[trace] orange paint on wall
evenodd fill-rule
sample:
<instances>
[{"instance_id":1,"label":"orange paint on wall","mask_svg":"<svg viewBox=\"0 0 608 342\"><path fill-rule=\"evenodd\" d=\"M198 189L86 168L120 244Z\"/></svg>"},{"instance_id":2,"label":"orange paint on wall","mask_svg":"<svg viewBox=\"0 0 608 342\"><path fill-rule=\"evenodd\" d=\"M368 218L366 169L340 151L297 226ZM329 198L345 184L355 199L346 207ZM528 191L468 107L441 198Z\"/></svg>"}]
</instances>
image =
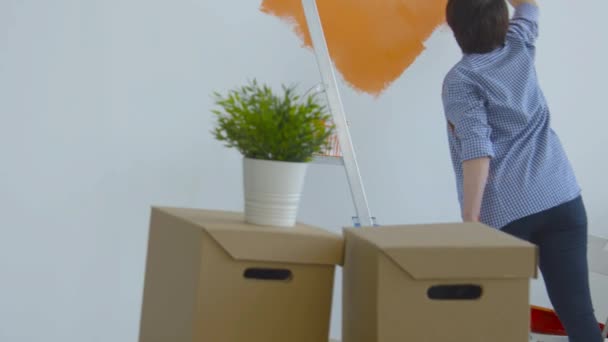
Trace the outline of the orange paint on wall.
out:
<instances>
[{"instance_id":1,"label":"orange paint on wall","mask_svg":"<svg viewBox=\"0 0 608 342\"><path fill-rule=\"evenodd\" d=\"M423 43L444 20L446 0L322 0L317 2L331 56L336 66L346 81L356 89L371 94L378 95L394 81L411 65L424 49ZM311 47L311 40L300 0L264 0L260 9L265 13L279 17L295 24L294 29L303 40L306 46Z\"/></svg>"}]
</instances>

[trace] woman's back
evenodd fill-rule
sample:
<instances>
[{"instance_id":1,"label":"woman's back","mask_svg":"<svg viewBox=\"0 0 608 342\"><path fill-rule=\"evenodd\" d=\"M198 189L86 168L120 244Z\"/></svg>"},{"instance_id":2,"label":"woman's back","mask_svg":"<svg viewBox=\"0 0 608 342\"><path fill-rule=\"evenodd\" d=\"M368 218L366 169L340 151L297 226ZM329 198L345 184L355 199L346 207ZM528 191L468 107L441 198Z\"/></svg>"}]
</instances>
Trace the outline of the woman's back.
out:
<instances>
[{"instance_id":1,"label":"woman's back","mask_svg":"<svg viewBox=\"0 0 608 342\"><path fill-rule=\"evenodd\" d=\"M551 128L549 107L539 86L534 64L535 42L538 32L538 8L531 5L519 6L510 26L504 46L488 53L478 54L467 54L447 75L444 83L443 98L447 118L455 129L449 130L449 139L453 162L458 180L460 200L462 200L462 161L486 156L491 157L490 172L483 199L480 220L489 225L500 228L513 221L558 205L574 198L581 193L573 171L557 136Z\"/></svg>"}]
</instances>

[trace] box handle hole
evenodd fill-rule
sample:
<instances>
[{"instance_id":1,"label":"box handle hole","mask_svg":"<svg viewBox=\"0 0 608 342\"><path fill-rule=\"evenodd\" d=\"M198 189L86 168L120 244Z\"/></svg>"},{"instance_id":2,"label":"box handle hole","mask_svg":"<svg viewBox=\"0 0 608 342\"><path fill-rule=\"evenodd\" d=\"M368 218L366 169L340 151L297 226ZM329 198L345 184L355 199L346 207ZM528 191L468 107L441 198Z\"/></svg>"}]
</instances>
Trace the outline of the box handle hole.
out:
<instances>
[{"instance_id":1,"label":"box handle hole","mask_svg":"<svg viewBox=\"0 0 608 342\"><path fill-rule=\"evenodd\" d=\"M480 299L483 293L482 287L478 285L436 285L438 286L433 286L428 289L427 294L428 298L432 300L475 300Z\"/></svg>"},{"instance_id":2,"label":"box handle hole","mask_svg":"<svg viewBox=\"0 0 608 342\"><path fill-rule=\"evenodd\" d=\"M244 277L247 279L257 280L272 281L290 281L293 276L291 271L287 269L258 268L249 268L244 271Z\"/></svg>"}]
</instances>

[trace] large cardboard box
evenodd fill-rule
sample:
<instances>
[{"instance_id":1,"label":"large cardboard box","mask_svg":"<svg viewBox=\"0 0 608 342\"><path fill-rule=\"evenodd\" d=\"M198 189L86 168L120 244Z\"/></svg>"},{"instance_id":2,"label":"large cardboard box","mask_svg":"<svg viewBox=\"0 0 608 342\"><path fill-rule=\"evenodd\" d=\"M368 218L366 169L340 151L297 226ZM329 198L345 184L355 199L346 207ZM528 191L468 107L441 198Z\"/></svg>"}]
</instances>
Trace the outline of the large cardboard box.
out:
<instances>
[{"instance_id":1,"label":"large cardboard box","mask_svg":"<svg viewBox=\"0 0 608 342\"><path fill-rule=\"evenodd\" d=\"M246 225L241 214L224 212L169 208L153 208L151 219L139 342L270 342L275 341L306 342L328 342L335 265L343 263L343 237L310 226L298 225L293 228L277 228Z\"/></svg>"},{"instance_id":2,"label":"large cardboard box","mask_svg":"<svg viewBox=\"0 0 608 342\"><path fill-rule=\"evenodd\" d=\"M480 224L440 224L432 225L398 226L377 228L345 229L346 246L343 287L343 342L394 342L398 341L433 342L502 342L521 342L528 341L530 318L529 296L530 278L537 275L537 252L535 246Z\"/></svg>"}]
</instances>

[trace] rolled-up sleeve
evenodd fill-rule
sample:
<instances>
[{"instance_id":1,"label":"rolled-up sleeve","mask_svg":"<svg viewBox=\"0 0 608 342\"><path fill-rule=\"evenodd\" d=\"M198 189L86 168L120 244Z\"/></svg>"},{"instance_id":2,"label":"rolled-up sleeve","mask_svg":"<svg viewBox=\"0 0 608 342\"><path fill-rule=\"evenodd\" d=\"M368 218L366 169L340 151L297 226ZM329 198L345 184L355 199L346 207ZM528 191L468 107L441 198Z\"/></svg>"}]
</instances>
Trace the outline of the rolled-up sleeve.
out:
<instances>
[{"instance_id":1,"label":"rolled-up sleeve","mask_svg":"<svg viewBox=\"0 0 608 342\"><path fill-rule=\"evenodd\" d=\"M539 21L540 11L537 5L526 3L518 5L510 24L509 32L509 36L513 37L529 45L534 45L539 34Z\"/></svg>"},{"instance_id":2,"label":"rolled-up sleeve","mask_svg":"<svg viewBox=\"0 0 608 342\"><path fill-rule=\"evenodd\" d=\"M488 122L487 112L483 98L476 88L463 80L448 79L444 85L443 96L443 104L446 117L453 129L451 133L454 135L459 147L460 162L468 160L486 157L492 158L495 156L494 145L491 139L492 129Z\"/></svg>"}]
</instances>

